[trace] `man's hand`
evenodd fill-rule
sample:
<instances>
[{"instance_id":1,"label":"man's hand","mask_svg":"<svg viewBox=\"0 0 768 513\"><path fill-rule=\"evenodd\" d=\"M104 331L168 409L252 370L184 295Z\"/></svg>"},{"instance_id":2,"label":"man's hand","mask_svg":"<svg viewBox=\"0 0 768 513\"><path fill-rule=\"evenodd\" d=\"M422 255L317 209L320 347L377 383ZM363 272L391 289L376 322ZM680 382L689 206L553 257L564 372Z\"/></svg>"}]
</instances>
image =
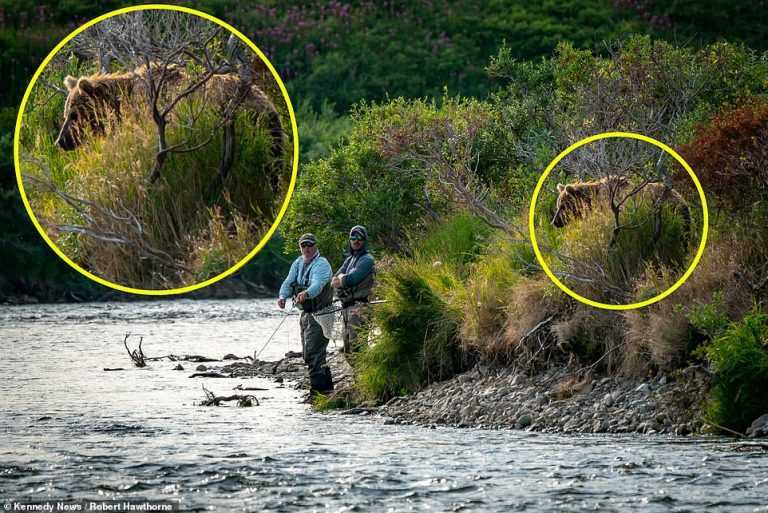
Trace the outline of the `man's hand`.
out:
<instances>
[{"instance_id":1,"label":"man's hand","mask_svg":"<svg viewBox=\"0 0 768 513\"><path fill-rule=\"evenodd\" d=\"M341 288L342 286L342 280L344 276L344 274L339 274L341 275L334 276L331 281L331 286L334 288Z\"/></svg>"},{"instance_id":2,"label":"man's hand","mask_svg":"<svg viewBox=\"0 0 768 513\"><path fill-rule=\"evenodd\" d=\"M306 291L302 291L296 295L296 302L299 303L303 303L307 298L307 293Z\"/></svg>"},{"instance_id":3,"label":"man's hand","mask_svg":"<svg viewBox=\"0 0 768 513\"><path fill-rule=\"evenodd\" d=\"M284 309L285 307L286 301L287 300L283 298L279 298L277 302L277 304L279 308Z\"/></svg>"}]
</instances>

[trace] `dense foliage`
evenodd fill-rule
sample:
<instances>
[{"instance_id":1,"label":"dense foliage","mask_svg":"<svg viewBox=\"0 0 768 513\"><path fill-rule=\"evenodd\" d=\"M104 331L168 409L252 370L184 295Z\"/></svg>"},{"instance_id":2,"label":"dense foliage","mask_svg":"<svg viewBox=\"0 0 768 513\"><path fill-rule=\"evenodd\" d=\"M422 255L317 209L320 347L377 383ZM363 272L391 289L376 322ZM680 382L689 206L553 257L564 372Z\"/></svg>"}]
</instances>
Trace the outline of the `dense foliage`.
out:
<instances>
[{"instance_id":1,"label":"dense foliage","mask_svg":"<svg viewBox=\"0 0 768 513\"><path fill-rule=\"evenodd\" d=\"M737 322L732 323L724 332L703 348L703 352L717 373L710 401L707 408L707 416L717 427L721 426L741 432L745 431L752 421L768 410L768 398L764 392L768 386L768 315L758 311L753 311Z\"/></svg>"},{"instance_id":2,"label":"dense foliage","mask_svg":"<svg viewBox=\"0 0 768 513\"><path fill-rule=\"evenodd\" d=\"M426 2L328 2L238 4L219 0L206 0L187 4L223 18L252 38L270 57L286 80L300 111L299 128L304 141L302 147L303 163L326 154L347 130L350 122L338 115L360 99L383 100L387 96L442 97L444 85L451 94L482 96L493 89L493 80L503 80L503 68L488 80L482 69L506 39L507 55L526 67L527 61L549 53L559 41L571 41L576 48L597 48L603 39L611 39L632 31L696 35L694 42L711 40L719 36L748 42L753 48L761 49L767 40L753 21L749 2L733 2L717 6L656 2L599 2L584 0L532 4L516 0L488 3L474 0ZM0 91L2 167L2 189L14 190L10 150L15 111L29 77L55 42L94 15L129 4L121 1L96 2L84 0L61 2L33 2L29 0L3 0L0 5L0 70L8 86ZM4 262L34 246L41 246L34 254L50 255L28 222L10 222L24 217L17 194L6 194L1 250ZM511 120L524 129L527 124L527 108L545 112L548 106L537 101L548 96L546 87L537 89L544 95L529 96L531 80L519 90L529 105L514 105L503 114L505 123L498 123L499 130L506 131ZM38 267L48 269L45 282L62 291L70 286L55 287L66 276L81 279L53 258L41 256ZM544 160L547 131L532 131L525 142ZM272 264L259 258L251 265L267 267ZM524 173L507 181L524 183ZM15 278L6 277L6 283L21 283ZM29 290L27 286L15 285L13 290ZM724 15L729 23L719 23ZM537 125L537 115L529 123Z\"/></svg>"}]
</instances>

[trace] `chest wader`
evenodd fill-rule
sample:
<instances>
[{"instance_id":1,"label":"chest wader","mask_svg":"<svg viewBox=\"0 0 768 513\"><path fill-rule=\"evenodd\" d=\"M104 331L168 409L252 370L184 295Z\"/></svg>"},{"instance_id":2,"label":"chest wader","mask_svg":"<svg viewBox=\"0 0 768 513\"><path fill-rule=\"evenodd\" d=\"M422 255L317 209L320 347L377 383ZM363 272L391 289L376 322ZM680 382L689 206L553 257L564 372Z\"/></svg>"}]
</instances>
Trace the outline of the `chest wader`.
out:
<instances>
[{"instance_id":1,"label":"chest wader","mask_svg":"<svg viewBox=\"0 0 768 513\"><path fill-rule=\"evenodd\" d=\"M311 314L332 304L333 296L331 286L328 282L317 297L308 299L296 306L302 311L300 319L303 358L309 370L310 384L311 393L321 392L325 393L333 390L333 382L330 369L326 363L327 346L329 341L324 335L321 327ZM294 286L294 295L306 289L306 287Z\"/></svg>"},{"instance_id":2,"label":"chest wader","mask_svg":"<svg viewBox=\"0 0 768 513\"><path fill-rule=\"evenodd\" d=\"M359 351L361 347L356 341L358 328L363 323L364 318L361 314L361 306L354 306L359 303L367 303L374 284L374 273L373 271L357 285L353 287L344 287L337 290L337 297L342 301L342 317L344 325L343 333L344 353L350 353Z\"/></svg>"}]
</instances>

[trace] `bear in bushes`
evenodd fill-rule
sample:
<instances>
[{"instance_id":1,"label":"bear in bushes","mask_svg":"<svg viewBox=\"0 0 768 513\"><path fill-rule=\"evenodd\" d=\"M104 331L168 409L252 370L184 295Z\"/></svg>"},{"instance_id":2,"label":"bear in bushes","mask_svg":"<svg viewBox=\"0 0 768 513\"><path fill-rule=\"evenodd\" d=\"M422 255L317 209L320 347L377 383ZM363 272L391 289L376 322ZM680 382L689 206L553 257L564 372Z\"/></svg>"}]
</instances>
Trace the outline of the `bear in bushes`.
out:
<instances>
[{"instance_id":1,"label":"bear in bushes","mask_svg":"<svg viewBox=\"0 0 768 513\"><path fill-rule=\"evenodd\" d=\"M167 91L183 84L186 88L173 91L179 96L188 87L193 87L193 83L183 67L173 64L165 66L153 62L149 67L142 65L130 72L91 75L78 78L67 76L64 81L67 92L63 116L64 120L55 143L64 150L73 150L82 143L84 134L89 130L95 134L104 134L108 123L119 123L123 104L134 106L140 103L136 93L144 89L149 73L155 86L162 81ZM247 84L243 90L240 76L234 73L222 74L213 74L194 94L204 94L206 100L214 102L224 108L242 93L246 96L240 100L245 108L267 116L271 136L273 140L272 151L274 157L281 157L285 135L280 117L272 101L255 83Z\"/></svg>"},{"instance_id":2,"label":"bear in bushes","mask_svg":"<svg viewBox=\"0 0 768 513\"><path fill-rule=\"evenodd\" d=\"M650 200L654 206L658 207L664 203L672 203L676 212L683 217L685 232L690 233L691 214L689 205L677 191L657 182L650 182L640 186L635 186L625 177L613 177L609 176L596 181L557 185L558 195L554 215L551 222L555 227L561 228L567 225L572 219L581 218L599 202L604 202L605 206L610 207L614 206L620 211L626 197L636 195L640 198ZM656 237L660 232L660 209L657 209L656 222Z\"/></svg>"}]
</instances>

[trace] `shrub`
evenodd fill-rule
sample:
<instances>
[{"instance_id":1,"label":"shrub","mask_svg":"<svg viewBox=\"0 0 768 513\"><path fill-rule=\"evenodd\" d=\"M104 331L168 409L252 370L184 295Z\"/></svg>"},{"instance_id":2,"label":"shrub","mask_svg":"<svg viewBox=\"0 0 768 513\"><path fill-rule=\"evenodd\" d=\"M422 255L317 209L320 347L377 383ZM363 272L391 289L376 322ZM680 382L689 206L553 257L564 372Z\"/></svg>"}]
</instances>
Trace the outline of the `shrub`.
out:
<instances>
[{"instance_id":1,"label":"shrub","mask_svg":"<svg viewBox=\"0 0 768 513\"><path fill-rule=\"evenodd\" d=\"M768 411L768 396L765 392L768 388L768 315L755 309L740 321L732 323L724 333L702 348L702 352L710 362L716 374L706 409L707 418L715 425L743 432L755 418Z\"/></svg>"},{"instance_id":2,"label":"shrub","mask_svg":"<svg viewBox=\"0 0 768 513\"><path fill-rule=\"evenodd\" d=\"M764 100L754 100L734 109L726 111L715 117L709 125L700 127L692 141L680 148L680 153L692 167L709 196L713 198L717 205L730 209L742 210L750 207L752 202L763 198L768 191L768 121L768 102ZM690 188L690 180L684 180Z\"/></svg>"},{"instance_id":3,"label":"shrub","mask_svg":"<svg viewBox=\"0 0 768 513\"><path fill-rule=\"evenodd\" d=\"M287 190L288 162L276 162L271 155L272 140L262 120L254 112L240 111L235 118L236 156L220 196L211 187L217 175L223 142L221 137L212 137L207 145L195 151L170 155L163 166L161 179L150 185L146 179L157 155L156 126L147 118L146 107L138 103L122 107L120 124L110 124L104 137L89 137L75 151L65 152L55 146L56 122L61 116L63 98L57 97L47 104L36 101L50 94L39 85L31 97L31 110L22 131L22 173L32 208L55 242L78 264L108 280L141 288L166 288L187 285L222 272L247 255L272 223L283 198L279 192ZM170 142L200 143L216 130L220 119L215 107L192 95L179 102L166 134ZM271 186L274 172L278 173L276 195ZM78 233L69 233L67 227L86 228Z\"/></svg>"}]
</instances>

